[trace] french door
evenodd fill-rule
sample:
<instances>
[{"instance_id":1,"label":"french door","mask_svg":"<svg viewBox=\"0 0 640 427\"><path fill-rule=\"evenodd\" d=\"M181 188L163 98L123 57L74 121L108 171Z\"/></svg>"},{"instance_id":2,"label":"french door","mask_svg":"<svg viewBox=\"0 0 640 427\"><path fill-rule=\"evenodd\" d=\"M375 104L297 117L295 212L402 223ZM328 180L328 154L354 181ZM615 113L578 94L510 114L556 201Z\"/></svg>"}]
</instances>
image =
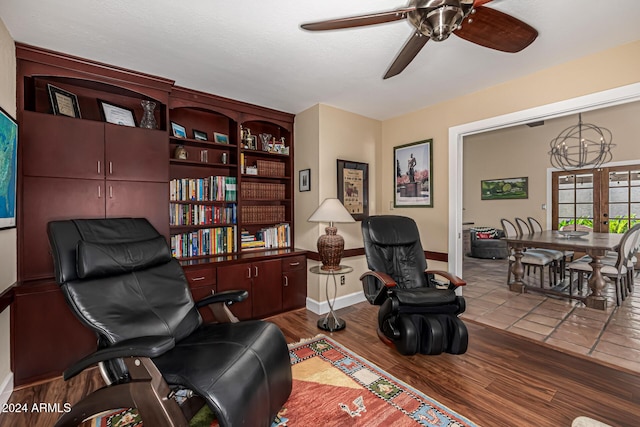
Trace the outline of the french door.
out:
<instances>
[{"instance_id":1,"label":"french door","mask_svg":"<svg viewBox=\"0 0 640 427\"><path fill-rule=\"evenodd\" d=\"M624 233L628 228L640 222L640 164L624 166L570 171L552 172L552 229L560 229L564 227L571 229L590 229L596 232Z\"/></svg>"}]
</instances>

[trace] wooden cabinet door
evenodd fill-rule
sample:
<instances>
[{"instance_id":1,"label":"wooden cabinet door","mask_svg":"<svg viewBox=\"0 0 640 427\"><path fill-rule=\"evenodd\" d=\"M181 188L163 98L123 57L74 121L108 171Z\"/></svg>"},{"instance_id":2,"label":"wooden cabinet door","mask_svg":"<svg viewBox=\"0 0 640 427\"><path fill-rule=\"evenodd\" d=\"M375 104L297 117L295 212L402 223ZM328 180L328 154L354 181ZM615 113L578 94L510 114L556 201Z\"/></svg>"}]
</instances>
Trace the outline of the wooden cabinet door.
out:
<instances>
[{"instance_id":1,"label":"wooden cabinet door","mask_svg":"<svg viewBox=\"0 0 640 427\"><path fill-rule=\"evenodd\" d=\"M252 264L253 281L252 284L252 314L254 318L260 318L283 311L282 310L282 272L280 259L256 262Z\"/></svg>"},{"instance_id":2,"label":"wooden cabinet door","mask_svg":"<svg viewBox=\"0 0 640 427\"><path fill-rule=\"evenodd\" d=\"M165 182L169 181L169 150L167 144L167 132L107 124L105 124L105 175L108 180L119 180Z\"/></svg>"},{"instance_id":3,"label":"wooden cabinet door","mask_svg":"<svg viewBox=\"0 0 640 427\"><path fill-rule=\"evenodd\" d=\"M283 272L282 309L285 311L304 307L306 306L307 288L307 275L306 269L298 269L296 270Z\"/></svg>"},{"instance_id":4,"label":"wooden cabinet door","mask_svg":"<svg viewBox=\"0 0 640 427\"><path fill-rule=\"evenodd\" d=\"M24 111L22 115L23 121L20 127L21 162L23 175L92 179L104 179L104 123Z\"/></svg>"},{"instance_id":5,"label":"wooden cabinet door","mask_svg":"<svg viewBox=\"0 0 640 427\"><path fill-rule=\"evenodd\" d=\"M14 374L14 381L17 386L62 375L63 371L85 356L96 350L96 335L79 321L68 306L60 289L54 282L36 285L23 285L15 288L15 299L11 309L11 319L12 329L11 338L12 370Z\"/></svg>"},{"instance_id":6,"label":"wooden cabinet door","mask_svg":"<svg viewBox=\"0 0 640 427\"><path fill-rule=\"evenodd\" d=\"M218 292L229 290L245 290L250 294L246 300L239 303L234 303L230 308L234 315L241 320L252 319L252 303L255 299L252 290L252 280L253 272L251 263L242 263L217 268L217 286Z\"/></svg>"},{"instance_id":7,"label":"wooden cabinet door","mask_svg":"<svg viewBox=\"0 0 640 427\"><path fill-rule=\"evenodd\" d=\"M22 218L19 230L22 236L20 248L21 256L21 277L23 281L32 279L53 277L53 265L50 253L46 228L49 221L62 219L79 218L99 218L104 217L105 208L104 195L104 181L77 179L37 177L24 176L23 181L23 192L21 212Z\"/></svg>"},{"instance_id":8,"label":"wooden cabinet door","mask_svg":"<svg viewBox=\"0 0 640 427\"><path fill-rule=\"evenodd\" d=\"M106 205L106 216L110 218L123 217L142 217L147 218L152 225L158 230L158 232L168 238L169 234L169 214L168 209L169 187L167 182L145 182L117 181L107 180L105 189Z\"/></svg>"}]
</instances>

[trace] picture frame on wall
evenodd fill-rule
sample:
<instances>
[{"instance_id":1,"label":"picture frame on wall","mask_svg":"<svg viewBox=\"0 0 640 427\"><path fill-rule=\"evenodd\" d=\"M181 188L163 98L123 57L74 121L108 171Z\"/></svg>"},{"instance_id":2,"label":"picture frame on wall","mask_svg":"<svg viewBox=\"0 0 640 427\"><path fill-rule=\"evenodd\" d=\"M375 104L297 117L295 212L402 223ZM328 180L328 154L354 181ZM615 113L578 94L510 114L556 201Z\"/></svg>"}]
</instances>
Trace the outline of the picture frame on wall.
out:
<instances>
[{"instance_id":1,"label":"picture frame on wall","mask_svg":"<svg viewBox=\"0 0 640 427\"><path fill-rule=\"evenodd\" d=\"M518 177L516 178L495 179L485 180L481 180L481 200L493 200L516 199L528 199L528 177Z\"/></svg>"},{"instance_id":2,"label":"picture frame on wall","mask_svg":"<svg viewBox=\"0 0 640 427\"><path fill-rule=\"evenodd\" d=\"M81 118L81 114L79 108L78 99L76 95L63 89L47 83L47 87L50 99L51 105L54 115L62 115L75 118Z\"/></svg>"},{"instance_id":3,"label":"picture frame on wall","mask_svg":"<svg viewBox=\"0 0 640 427\"><path fill-rule=\"evenodd\" d=\"M299 191L302 192L310 191L311 189L311 184L310 169L299 170Z\"/></svg>"},{"instance_id":4,"label":"picture frame on wall","mask_svg":"<svg viewBox=\"0 0 640 427\"><path fill-rule=\"evenodd\" d=\"M368 164L359 162L337 159L337 180L338 198L356 221L360 221L364 219L368 216L369 211Z\"/></svg>"},{"instance_id":5,"label":"picture frame on wall","mask_svg":"<svg viewBox=\"0 0 640 427\"><path fill-rule=\"evenodd\" d=\"M3 173L3 179L0 183L0 229L15 228L16 224L17 182L17 165L18 143L18 123L6 111L0 108L0 169Z\"/></svg>"},{"instance_id":6,"label":"picture frame on wall","mask_svg":"<svg viewBox=\"0 0 640 427\"><path fill-rule=\"evenodd\" d=\"M429 139L394 147L394 168L395 172L394 189L394 207L433 207L433 180L432 176L433 160L433 140Z\"/></svg>"},{"instance_id":7,"label":"picture frame on wall","mask_svg":"<svg viewBox=\"0 0 640 427\"><path fill-rule=\"evenodd\" d=\"M131 127L136 127L135 115L133 109L126 107L113 104L103 100L97 99L104 122Z\"/></svg>"},{"instance_id":8,"label":"picture frame on wall","mask_svg":"<svg viewBox=\"0 0 640 427\"><path fill-rule=\"evenodd\" d=\"M221 144L229 144L229 140L228 135L216 132L214 132L214 142Z\"/></svg>"}]
</instances>

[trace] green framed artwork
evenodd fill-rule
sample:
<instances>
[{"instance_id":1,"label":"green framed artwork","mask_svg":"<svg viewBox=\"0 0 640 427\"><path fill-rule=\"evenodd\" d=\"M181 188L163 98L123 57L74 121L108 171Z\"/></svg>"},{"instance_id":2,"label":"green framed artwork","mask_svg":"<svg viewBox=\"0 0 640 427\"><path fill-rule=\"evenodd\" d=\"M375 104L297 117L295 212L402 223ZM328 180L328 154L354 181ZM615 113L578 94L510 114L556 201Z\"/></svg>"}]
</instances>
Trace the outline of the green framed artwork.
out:
<instances>
[{"instance_id":1,"label":"green framed artwork","mask_svg":"<svg viewBox=\"0 0 640 427\"><path fill-rule=\"evenodd\" d=\"M17 123L7 112L0 108L0 229L16 227L16 209L17 179L17 155L18 149L17 145L18 127Z\"/></svg>"},{"instance_id":2,"label":"green framed artwork","mask_svg":"<svg viewBox=\"0 0 640 427\"><path fill-rule=\"evenodd\" d=\"M495 179L481 181L481 200L492 200L515 199L528 199L528 177L519 177L517 178Z\"/></svg>"}]
</instances>

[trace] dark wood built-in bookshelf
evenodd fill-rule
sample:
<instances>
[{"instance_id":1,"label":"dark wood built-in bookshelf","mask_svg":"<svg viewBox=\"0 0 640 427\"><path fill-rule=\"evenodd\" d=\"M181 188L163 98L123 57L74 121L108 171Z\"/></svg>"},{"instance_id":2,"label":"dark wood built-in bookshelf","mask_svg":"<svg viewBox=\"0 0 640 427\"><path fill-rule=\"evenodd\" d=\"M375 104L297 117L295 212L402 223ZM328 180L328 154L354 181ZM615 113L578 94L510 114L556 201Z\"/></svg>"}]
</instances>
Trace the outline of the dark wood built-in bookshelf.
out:
<instances>
[{"instance_id":1,"label":"dark wood built-in bookshelf","mask_svg":"<svg viewBox=\"0 0 640 427\"><path fill-rule=\"evenodd\" d=\"M294 249L293 178L293 115L177 86L174 81L17 43L17 90L19 133L18 278L11 311L12 368L17 386L55 376L95 348L95 337L72 316L54 279L45 225L56 219L134 216L146 217L167 239L176 257L181 261L195 300L212 293L230 289L247 289L251 298L233 307L240 319L259 318L306 305L306 252ZM137 124L143 116L142 100L154 101L157 130L106 123L100 101L131 111ZM54 114L50 97L50 85L77 98L78 118ZM262 233L269 238L272 248L246 243ZM259 134L270 134L273 142L270 151L262 151ZM177 137L172 130L172 122L184 127L187 137ZM200 310L206 322L214 319L207 308ZM257 144L248 144L246 129L250 129Z\"/></svg>"}]
</instances>

